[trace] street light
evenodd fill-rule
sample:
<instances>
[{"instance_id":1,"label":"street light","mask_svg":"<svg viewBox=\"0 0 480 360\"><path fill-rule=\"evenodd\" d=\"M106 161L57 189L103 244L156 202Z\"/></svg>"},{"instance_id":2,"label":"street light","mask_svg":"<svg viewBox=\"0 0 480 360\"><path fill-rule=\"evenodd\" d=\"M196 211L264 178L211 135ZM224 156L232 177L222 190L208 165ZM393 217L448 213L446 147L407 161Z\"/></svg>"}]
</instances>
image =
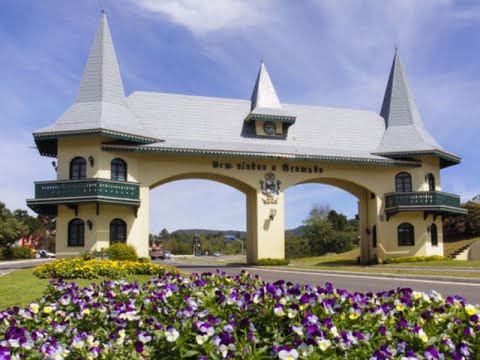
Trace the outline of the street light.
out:
<instances>
[{"instance_id":1,"label":"street light","mask_svg":"<svg viewBox=\"0 0 480 360\"><path fill-rule=\"evenodd\" d=\"M243 241L241 239L237 238L233 239L241 242L241 255L244 256L244 250L243 252L244 245Z\"/></svg>"},{"instance_id":2,"label":"street light","mask_svg":"<svg viewBox=\"0 0 480 360\"><path fill-rule=\"evenodd\" d=\"M200 241L199 236L194 236L193 239L193 255L196 256L197 256L198 249L200 246Z\"/></svg>"}]
</instances>

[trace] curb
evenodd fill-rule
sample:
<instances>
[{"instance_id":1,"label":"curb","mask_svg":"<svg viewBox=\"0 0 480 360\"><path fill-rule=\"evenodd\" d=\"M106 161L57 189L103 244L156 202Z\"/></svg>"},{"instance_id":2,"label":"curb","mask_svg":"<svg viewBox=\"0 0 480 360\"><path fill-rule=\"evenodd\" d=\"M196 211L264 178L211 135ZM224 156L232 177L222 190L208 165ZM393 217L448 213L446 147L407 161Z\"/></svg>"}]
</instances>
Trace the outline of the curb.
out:
<instances>
[{"instance_id":1,"label":"curb","mask_svg":"<svg viewBox=\"0 0 480 360\"><path fill-rule=\"evenodd\" d=\"M388 279L390 278L410 280L411 279L426 280L437 281L456 282L460 282L476 284L480 284L480 278L470 278L451 276L438 276L422 275L400 274L378 273L353 272L351 271L327 270L304 269L302 268L296 268L263 267L253 266L249 268L252 268L260 270L262 269L279 270L289 271L290 270L299 272L310 273L316 273L324 275L333 274L353 275L358 276L362 276L366 278L376 278L380 277Z\"/></svg>"},{"instance_id":2,"label":"curb","mask_svg":"<svg viewBox=\"0 0 480 360\"><path fill-rule=\"evenodd\" d=\"M0 266L9 265L27 264L30 263L35 264L39 262L46 262L56 260L53 258L45 258L41 259L32 259L24 260L4 261L0 261Z\"/></svg>"}]
</instances>

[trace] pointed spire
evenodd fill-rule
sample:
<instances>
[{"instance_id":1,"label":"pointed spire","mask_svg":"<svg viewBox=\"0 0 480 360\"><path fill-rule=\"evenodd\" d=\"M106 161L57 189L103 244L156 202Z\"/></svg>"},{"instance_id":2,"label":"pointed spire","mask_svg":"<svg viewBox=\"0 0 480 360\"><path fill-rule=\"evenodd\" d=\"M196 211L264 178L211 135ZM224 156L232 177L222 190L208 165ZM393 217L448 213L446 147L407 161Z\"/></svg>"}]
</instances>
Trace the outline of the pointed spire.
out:
<instances>
[{"instance_id":1,"label":"pointed spire","mask_svg":"<svg viewBox=\"0 0 480 360\"><path fill-rule=\"evenodd\" d=\"M39 137L49 134L61 134L67 132L71 134L98 134L124 139L128 141L145 143L156 141L137 118L128 105L126 100L106 15L103 11L100 24L94 39L75 102L53 125L35 132L34 136ZM49 155L56 155L56 149L43 152ZM39 147L43 146L41 140L36 141Z\"/></svg>"},{"instance_id":2,"label":"pointed spire","mask_svg":"<svg viewBox=\"0 0 480 360\"><path fill-rule=\"evenodd\" d=\"M255 108L269 108L278 109L282 107L279 100L276 92L264 63L262 60L256 81L251 97L251 108L252 112Z\"/></svg>"},{"instance_id":3,"label":"pointed spire","mask_svg":"<svg viewBox=\"0 0 480 360\"><path fill-rule=\"evenodd\" d=\"M385 119L387 127L392 126L417 125L423 127L423 122L418 111L413 94L410 89L409 83L403 68L397 49L395 47L395 53L384 98L380 115Z\"/></svg>"},{"instance_id":4,"label":"pointed spire","mask_svg":"<svg viewBox=\"0 0 480 360\"><path fill-rule=\"evenodd\" d=\"M76 100L77 103L102 101L122 105L126 104L123 86L107 19L106 15L103 11L100 24L97 30L80 85Z\"/></svg>"},{"instance_id":5,"label":"pointed spire","mask_svg":"<svg viewBox=\"0 0 480 360\"><path fill-rule=\"evenodd\" d=\"M418 110L397 50L395 48L395 53L388 81L380 114L385 119L386 131L379 148L380 152L424 150L431 149L441 149L441 147L426 130Z\"/></svg>"}]
</instances>

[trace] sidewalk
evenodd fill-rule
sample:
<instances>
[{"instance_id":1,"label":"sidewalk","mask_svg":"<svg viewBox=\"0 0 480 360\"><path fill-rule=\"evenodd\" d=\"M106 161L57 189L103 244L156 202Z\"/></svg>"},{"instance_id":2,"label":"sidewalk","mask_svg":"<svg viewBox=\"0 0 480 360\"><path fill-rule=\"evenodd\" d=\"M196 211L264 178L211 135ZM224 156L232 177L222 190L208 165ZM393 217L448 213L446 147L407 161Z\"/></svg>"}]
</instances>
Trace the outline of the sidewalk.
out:
<instances>
[{"instance_id":1,"label":"sidewalk","mask_svg":"<svg viewBox=\"0 0 480 360\"><path fill-rule=\"evenodd\" d=\"M315 273L327 275L330 274L356 276L361 276L365 278L385 278L415 280L424 280L438 282L448 282L459 283L480 284L480 278L474 278L457 276L429 275L400 274L383 273L381 272L377 273L357 271L335 270L329 270L321 269L323 270L299 268L291 266L285 267L253 266L250 268L261 269L279 270L286 271L291 271L309 273ZM420 270L419 268L414 270Z\"/></svg>"}]
</instances>

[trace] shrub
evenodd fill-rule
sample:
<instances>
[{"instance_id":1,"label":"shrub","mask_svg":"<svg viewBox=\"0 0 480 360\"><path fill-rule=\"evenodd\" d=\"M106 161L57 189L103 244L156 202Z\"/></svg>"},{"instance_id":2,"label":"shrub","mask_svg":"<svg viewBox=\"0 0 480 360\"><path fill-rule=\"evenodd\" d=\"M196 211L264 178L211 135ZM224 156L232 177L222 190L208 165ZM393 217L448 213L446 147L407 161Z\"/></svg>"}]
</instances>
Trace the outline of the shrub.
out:
<instances>
[{"instance_id":1,"label":"shrub","mask_svg":"<svg viewBox=\"0 0 480 360\"><path fill-rule=\"evenodd\" d=\"M422 262L435 261L439 261L446 260L446 258L442 256L436 255L432 255L434 256L419 256L401 257L391 258L384 260L384 264L406 263L407 262Z\"/></svg>"},{"instance_id":2,"label":"shrub","mask_svg":"<svg viewBox=\"0 0 480 360\"><path fill-rule=\"evenodd\" d=\"M139 257L138 260L139 263L151 263L151 259L147 257Z\"/></svg>"},{"instance_id":3,"label":"shrub","mask_svg":"<svg viewBox=\"0 0 480 360\"><path fill-rule=\"evenodd\" d=\"M256 265L261 266L272 266L287 265L289 264L289 260L287 259L267 258L261 258L263 259L258 259Z\"/></svg>"},{"instance_id":4,"label":"shrub","mask_svg":"<svg viewBox=\"0 0 480 360\"><path fill-rule=\"evenodd\" d=\"M11 259L30 259L34 258L34 252L31 248L23 246L16 246L8 249L8 252L7 257Z\"/></svg>"},{"instance_id":5,"label":"shrub","mask_svg":"<svg viewBox=\"0 0 480 360\"><path fill-rule=\"evenodd\" d=\"M86 260L81 257L68 260L63 259L40 265L34 269L34 275L39 278L77 279L78 278L91 279L103 277L107 277L113 279L118 279L130 275L146 275L159 276L168 273L178 273L178 269L174 267L143 262L133 261L92 260Z\"/></svg>"},{"instance_id":6,"label":"shrub","mask_svg":"<svg viewBox=\"0 0 480 360\"><path fill-rule=\"evenodd\" d=\"M117 243L110 246L106 249L106 253L108 254L109 259L114 260L119 260L136 261L138 260L138 256L136 250L133 246L121 243Z\"/></svg>"},{"instance_id":7,"label":"shrub","mask_svg":"<svg viewBox=\"0 0 480 360\"><path fill-rule=\"evenodd\" d=\"M5 247L0 247L0 260L6 260L7 258L7 253L8 249Z\"/></svg>"}]
</instances>

